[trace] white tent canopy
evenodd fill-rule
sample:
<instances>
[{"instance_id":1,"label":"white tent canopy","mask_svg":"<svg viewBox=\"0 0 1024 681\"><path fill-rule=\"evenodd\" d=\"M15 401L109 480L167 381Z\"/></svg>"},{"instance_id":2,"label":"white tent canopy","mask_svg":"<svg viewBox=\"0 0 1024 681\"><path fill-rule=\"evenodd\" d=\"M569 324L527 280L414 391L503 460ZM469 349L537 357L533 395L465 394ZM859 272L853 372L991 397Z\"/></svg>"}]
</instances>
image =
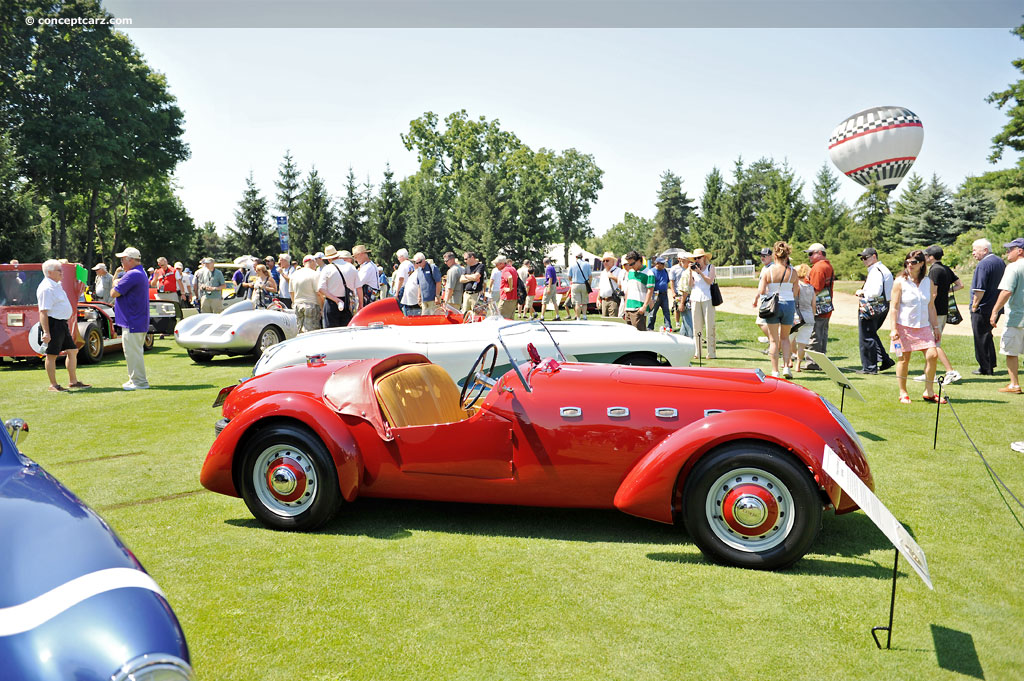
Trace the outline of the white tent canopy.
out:
<instances>
[{"instance_id":1,"label":"white tent canopy","mask_svg":"<svg viewBox=\"0 0 1024 681\"><path fill-rule=\"evenodd\" d=\"M582 253L584 259L591 263L595 267L599 266L601 256L590 252L586 250L574 241L570 246L569 251L569 255L570 263L575 260L577 254ZM545 254L548 257L558 266L566 266L564 244L560 243L550 246Z\"/></svg>"}]
</instances>

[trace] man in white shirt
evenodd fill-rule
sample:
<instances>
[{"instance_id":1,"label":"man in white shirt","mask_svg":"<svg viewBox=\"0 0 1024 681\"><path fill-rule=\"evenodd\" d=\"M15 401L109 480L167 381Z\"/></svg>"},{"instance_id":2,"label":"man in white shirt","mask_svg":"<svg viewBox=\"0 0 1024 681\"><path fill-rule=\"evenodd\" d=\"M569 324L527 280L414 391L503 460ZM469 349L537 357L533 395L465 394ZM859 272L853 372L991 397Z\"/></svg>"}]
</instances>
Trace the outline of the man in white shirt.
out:
<instances>
[{"instance_id":1,"label":"man in white shirt","mask_svg":"<svg viewBox=\"0 0 1024 681\"><path fill-rule=\"evenodd\" d=\"M405 248L401 248L395 254L399 264L394 276L394 287L395 295L401 299L402 291L407 279L411 276L415 268L413 263L409 258L409 251Z\"/></svg>"},{"instance_id":2,"label":"man in white shirt","mask_svg":"<svg viewBox=\"0 0 1024 681\"><path fill-rule=\"evenodd\" d=\"M423 268L425 264L425 258L422 253L417 253L413 260L407 260L413 264L413 272L405 279L404 288L400 300L400 306L405 316L420 316L423 311L422 307L423 299L422 290L425 279L423 275Z\"/></svg>"},{"instance_id":3,"label":"man in white shirt","mask_svg":"<svg viewBox=\"0 0 1024 681\"><path fill-rule=\"evenodd\" d=\"M62 285L63 273L62 264L57 260L51 259L44 262L42 266L44 278L37 288L36 294L40 321L41 342L45 345L44 353L45 357L44 363L49 382L49 392L64 392L68 390L56 382L56 358L63 350L66 355L66 366L69 376L69 388L89 388L90 386L79 381L76 374L77 362L77 348L68 324L74 312L67 294ZM85 285L81 282L75 282L76 297L81 295Z\"/></svg>"},{"instance_id":4,"label":"man in white shirt","mask_svg":"<svg viewBox=\"0 0 1024 681\"><path fill-rule=\"evenodd\" d=\"M359 244L353 247L352 255L357 265L358 277L358 284L362 290L363 296L363 304L366 305L378 299L380 283L380 271L376 264L370 260L370 253L365 245Z\"/></svg>"},{"instance_id":5,"label":"man in white shirt","mask_svg":"<svg viewBox=\"0 0 1024 681\"><path fill-rule=\"evenodd\" d=\"M352 258L348 251L337 251L333 245L328 245L324 251L325 264L320 274L318 290L325 297L324 316L324 328L333 328L347 326L353 315L353 311L362 305L362 290L358 288L358 273L353 265L345 261L345 256Z\"/></svg>"},{"instance_id":6,"label":"man in white shirt","mask_svg":"<svg viewBox=\"0 0 1024 681\"><path fill-rule=\"evenodd\" d=\"M281 253L279 257L277 270L280 279L278 287L278 299L287 307L292 307L292 293L291 278L297 269L292 265L290 253Z\"/></svg>"},{"instance_id":7,"label":"man in white shirt","mask_svg":"<svg viewBox=\"0 0 1024 681\"><path fill-rule=\"evenodd\" d=\"M888 315L893 283L893 276L890 270L879 261L876 249L868 246L859 255L867 270L867 276L864 286L857 293L860 299L859 324L859 340L862 368L854 371L861 374L875 374L894 366L895 362L889 357L878 335L878 331Z\"/></svg>"},{"instance_id":8,"label":"man in white shirt","mask_svg":"<svg viewBox=\"0 0 1024 681\"><path fill-rule=\"evenodd\" d=\"M616 255L610 251L606 251L602 257L602 269L599 275L598 289L600 313L604 317L618 317L619 303L622 296L622 287L621 278L624 271L616 265Z\"/></svg>"}]
</instances>

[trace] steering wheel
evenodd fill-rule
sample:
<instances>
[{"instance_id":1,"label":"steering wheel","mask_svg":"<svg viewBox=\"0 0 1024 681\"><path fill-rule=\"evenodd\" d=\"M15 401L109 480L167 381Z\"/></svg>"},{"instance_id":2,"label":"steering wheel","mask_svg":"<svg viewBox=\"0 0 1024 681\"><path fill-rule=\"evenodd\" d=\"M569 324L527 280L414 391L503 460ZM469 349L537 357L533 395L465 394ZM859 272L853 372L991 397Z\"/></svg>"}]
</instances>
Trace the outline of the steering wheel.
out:
<instances>
[{"instance_id":1,"label":"steering wheel","mask_svg":"<svg viewBox=\"0 0 1024 681\"><path fill-rule=\"evenodd\" d=\"M465 379L460 396L460 403L463 409L468 410L475 404L482 394L485 388L491 387L484 379L490 379L493 373L497 357L497 348L495 344L491 343L483 350L474 362ZM490 366L481 374L478 370L483 367L486 362L486 356L489 351L491 353ZM471 394L474 389L478 389L475 395Z\"/></svg>"}]
</instances>

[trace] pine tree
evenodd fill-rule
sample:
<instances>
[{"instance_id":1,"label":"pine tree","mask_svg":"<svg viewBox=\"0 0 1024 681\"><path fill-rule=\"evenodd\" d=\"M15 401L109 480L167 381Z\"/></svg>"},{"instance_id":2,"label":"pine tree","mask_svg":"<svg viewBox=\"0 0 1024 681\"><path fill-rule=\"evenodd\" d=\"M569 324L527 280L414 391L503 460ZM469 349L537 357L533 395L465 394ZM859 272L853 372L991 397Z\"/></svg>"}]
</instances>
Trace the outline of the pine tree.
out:
<instances>
[{"instance_id":1,"label":"pine tree","mask_svg":"<svg viewBox=\"0 0 1024 681\"><path fill-rule=\"evenodd\" d=\"M990 191L975 187L968 187L966 181L954 196L952 203L952 213L950 221L950 230L946 235L947 243L952 243L959 235L972 230L984 230L988 227L996 213L996 204Z\"/></svg>"},{"instance_id":2,"label":"pine tree","mask_svg":"<svg viewBox=\"0 0 1024 681\"><path fill-rule=\"evenodd\" d=\"M647 246L649 253L659 253L669 248L677 247L684 248L689 244L691 221L694 207L690 205L693 201L682 188L682 179L669 170L665 170L661 176L661 183L657 196L654 234Z\"/></svg>"},{"instance_id":3,"label":"pine tree","mask_svg":"<svg viewBox=\"0 0 1024 681\"><path fill-rule=\"evenodd\" d=\"M369 227L365 239L367 244L377 259L378 265L391 259L396 251L404 246L406 229L402 203L402 198L398 184L394 180L394 174L388 163L384 172L384 179L372 204Z\"/></svg>"},{"instance_id":4,"label":"pine tree","mask_svg":"<svg viewBox=\"0 0 1024 681\"><path fill-rule=\"evenodd\" d=\"M911 245L917 243L913 237L923 231L921 224L921 215L925 181L918 173L912 173L906 180L901 194L898 200L893 204L891 213L882 226L882 237L893 247L900 245Z\"/></svg>"},{"instance_id":5,"label":"pine tree","mask_svg":"<svg viewBox=\"0 0 1024 681\"><path fill-rule=\"evenodd\" d=\"M911 204L907 208L916 209L915 213L911 213L907 222L907 226L901 234L904 245L929 245L942 242L950 230L951 208L948 189L939 180L937 175L933 175L931 182L922 189L915 204Z\"/></svg>"},{"instance_id":6,"label":"pine tree","mask_svg":"<svg viewBox=\"0 0 1024 681\"><path fill-rule=\"evenodd\" d=\"M295 244L295 239L291 235L291 231L294 227L299 203L301 199L300 173L292 158L290 151L286 151L283 161L279 168L279 178L274 182L277 189L276 200L274 206L279 213L288 219L290 241Z\"/></svg>"},{"instance_id":7,"label":"pine tree","mask_svg":"<svg viewBox=\"0 0 1024 681\"><path fill-rule=\"evenodd\" d=\"M837 254L843 251L843 240L852 223L849 208L838 197L839 179L825 163L818 171L813 189L812 202L808 209L806 224L806 241L823 243L828 248L830 254ZM881 245L876 245L877 249L882 250ZM805 241L798 239L801 243Z\"/></svg>"},{"instance_id":8,"label":"pine tree","mask_svg":"<svg viewBox=\"0 0 1024 681\"><path fill-rule=\"evenodd\" d=\"M420 251L426 254L439 251L443 253L448 247L448 238L440 200L441 190L431 166L405 179L401 185L401 192L407 201L406 219L407 225L405 237L406 245L411 252Z\"/></svg>"},{"instance_id":9,"label":"pine tree","mask_svg":"<svg viewBox=\"0 0 1024 681\"><path fill-rule=\"evenodd\" d=\"M312 167L303 184L303 190L297 208L295 225L292 234L294 246L300 253L311 253L321 251L328 245L338 241L336 217L331 198L315 167ZM339 250L343 247L336 246Z\"/></svg>"},{"instance_id":10,"label":"pine tree","mask_svg":"<svg viewBox=\"0 0 1024 681\"><path fill-rule=\"evenodd\" d=\"M251 172L246 181L246 188L235 212L235 226L228 229L230 242L245 254L261 257L275 250L277 246L276 234L268 221L267 208L268 202L260 193L254 182L253 174Z\"/></svg>"},{"instance_id":11,"label":"pine tree","mask_svg":"<svg viewBox=\"0 0 1024 681\"><path fill-rule=\"evenodd\" d=\"M879 184L872 182L858 199L854 207L856 222L846 246L854 248L877 244L884 240L883 236L885 232L884 225L889 215L888 194Z\"/></svg>"},{"instance_id":12,"label":"pine tree","mask_svg":"<svg viewBox=\"0 0 1024 681\"><path fill-rule=\"evenodd\" d=\"M350 249L356 244L363 240L363 233L366 222L366 208L363 195L359 188L352 168L350 165L346 183L346 192L341 205L340 225L341 229L340 242L345 246L338 246L339 250L343 248Z\"/></svg>"},{"instance_id":13,"label":"pine tree","mask_svg":"<svg viewBox=\"0 0 1024 681\"><path fill-rule=\"evenodd\" d=\"M726 188L722 175L718 168L714 167L706 176L704 190L700 201L701 205L700 214L692 222L690 243L693 248L702 248L713 253L720 243L722 228L722 211L725 198Z\"/></svg>"}]
</instances>

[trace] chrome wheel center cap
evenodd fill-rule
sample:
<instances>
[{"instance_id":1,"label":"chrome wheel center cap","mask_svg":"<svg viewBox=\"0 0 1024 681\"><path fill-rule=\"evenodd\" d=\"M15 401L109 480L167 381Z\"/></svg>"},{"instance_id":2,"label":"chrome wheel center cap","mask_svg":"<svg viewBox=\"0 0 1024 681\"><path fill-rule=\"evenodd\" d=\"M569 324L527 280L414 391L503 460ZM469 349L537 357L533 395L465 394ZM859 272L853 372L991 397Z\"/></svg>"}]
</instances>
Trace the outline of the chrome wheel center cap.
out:
<instances>
[{"instance_id":1,"label":"chrome wheel center cap","mask_svg":"<svg viewBox=\"0 0 1024 681\"><path fill-rule=\"evenodd\" d=\"M294 472L285 466L278 466L272 473L270 477L271 486L276 494L284 496L291 494L296 489L297 483L297 478Z\"/></svg>"},{"instance_id":2,"label":"chrome wheel center cap","mask_svg":"<svg viewBox=\"0 0 1024 681\"><path fill-rule=\"evenodd\" d=\"M737 499L733 507L733 516L737 522L746 527L758 527L766 520L768 511L765 502L758 497L750 494L745 494Z\"/></svg>"}]
</instances>

